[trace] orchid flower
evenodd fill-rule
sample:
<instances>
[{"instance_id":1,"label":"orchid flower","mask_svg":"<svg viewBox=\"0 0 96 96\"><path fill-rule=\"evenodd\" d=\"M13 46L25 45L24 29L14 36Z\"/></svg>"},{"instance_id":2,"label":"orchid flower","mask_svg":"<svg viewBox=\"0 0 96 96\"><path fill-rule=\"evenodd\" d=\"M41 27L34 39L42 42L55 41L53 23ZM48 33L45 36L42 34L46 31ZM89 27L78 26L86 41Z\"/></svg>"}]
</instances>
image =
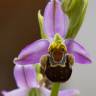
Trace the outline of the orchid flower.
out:
<instances>
[{"instance_id":1,"label":"orchid flower","mask_svg":"<svg viewBox=\"0 0 96 96\"><path fill-rule=\"evenodd\" d=\"M51 91L48 89L44 87L39 85L38 81L36 79L36 72L33 66L31 65L16 65L14 69L14 75L17 85L19 88L11 91L9 92L4 91L1 93L5 96L50 96ZM67 90L68 89L59 91L59 95L57 96L77 96L79 93L80 92L76 89L69 89Z\"/></svg>"},{"instance_id":2,"label":"orchid flower","mask_svg":"<svg viewBox=\"0 0 96 96\"><path fill-rule=\"evenodd\" d=\"M89 54L83 46L73 39L71 38L67 39L65 38L68 30L69 22L67 15L63 12L61 6L61 2L58 1L60 0L56 0L56 3L54 8L53 9L54 4L53 0L51 0L47 5L44 12L44 16L43 29L46 36L47 34L47 39L42 39L38 40L27 46L23 49L21 51L18 57L14 59L14 63L19 64L25 65L26 64L36 64L40 63L40 59L42 55L48 54L48 49L54 40L54 39L57 33L58 34L59 34L62 39L62 43L64 43L65 44L67 48L67 52L73 54L74 58L76 63L84 64L88 64L92 62L91 61ZM55 9L55 13L54 11Z\"/></svg>"},{"instance_id":3,"label":"orchid flower","mask_svg":"<svg viewBox=\"0 0 96 96\"><path fill-rule=\"evenodd\" d=\"M42 34L47 38L43 38L39 40L38 40L27 46L23 49L21 51L17 58L14 59L14 63L17 65L15 65L14 74L16 82L19 88L20 89L16 89L10 92L2 92L4 96L40 96L50 96L50 93L51 91L43 86L40 86L37 80L36 79L36 73L34 68L30 64L36 65L34 64L39 64L40 62L41 57L47 54L49 54L48 52L51 47L59 44L63 44L66 48L65 48L68 54L72 54L76 63L85 64L90 64L91 62L91 60L89 54L83 46L76 41L70 37L67 40L66 35L67 33L68 35L69 20L68 16L64 13L61 7L61 2L58 0L50 0L47 5L44 12L44 18L41 30L43 31ZM60 90L58 94L60 95L58 96L74 96L78 94L79 93L78 90L74 89L70 89L66 90Z\"/></svg>"}]
</instances>

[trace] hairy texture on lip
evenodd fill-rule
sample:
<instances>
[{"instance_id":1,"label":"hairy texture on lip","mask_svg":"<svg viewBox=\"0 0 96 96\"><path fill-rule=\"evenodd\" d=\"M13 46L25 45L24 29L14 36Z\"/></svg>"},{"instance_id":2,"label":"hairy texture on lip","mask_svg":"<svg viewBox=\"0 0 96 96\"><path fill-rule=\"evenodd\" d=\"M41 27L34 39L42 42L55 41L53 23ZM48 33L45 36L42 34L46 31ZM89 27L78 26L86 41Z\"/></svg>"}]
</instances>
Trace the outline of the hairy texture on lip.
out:
<instances>
[{"instance_id":1,"label":"hairy texture on lip","mask_svg":"<svg viewBox=\"0 0 96 96\"><path fill-rule=\"evenodd\" d=\"M64 65L66 66L58 66L60 65L56 66L55 65L57 64L53 65L51 64L50 61L49 56L46 63L47 65L45 72L46 75L49 80L53 82L63 82L67 81L70 77L72 73L72 68L70 66L70 61L68 61L68 56L66 57L66 61ZM53 61L53 63L54 63L54 62ZM61 65L62 65L62 64L61 63ZM53 68L53 66L54 66L54 67Z\"/></svg>"}]
</instances>

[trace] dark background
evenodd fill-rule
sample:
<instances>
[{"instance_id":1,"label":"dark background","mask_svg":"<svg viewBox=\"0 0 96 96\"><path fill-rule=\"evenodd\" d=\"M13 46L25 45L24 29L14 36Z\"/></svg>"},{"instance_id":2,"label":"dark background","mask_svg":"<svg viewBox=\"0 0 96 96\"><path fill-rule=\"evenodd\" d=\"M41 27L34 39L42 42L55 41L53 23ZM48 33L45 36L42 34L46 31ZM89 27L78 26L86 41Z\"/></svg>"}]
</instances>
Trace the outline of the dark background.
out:
<instances>
[{"instance_id":1,"label":"dark background","mask_svg":"<svg viewBox=\"0 0 96 96\"><path fill-rule=\"evenodd\" d=\"M0 0L0 91L3 90L11 90L16 88L15 79L14 81L13 72L14 65L13 62L13 58L17 56L21 49L25 47L28 44L40 38L40 32L38 23L37 14L37 13L39 9L44 10L44 8L48 0ZM1 93L0 95L1 96Z\"/></svg>"}]
</instances>

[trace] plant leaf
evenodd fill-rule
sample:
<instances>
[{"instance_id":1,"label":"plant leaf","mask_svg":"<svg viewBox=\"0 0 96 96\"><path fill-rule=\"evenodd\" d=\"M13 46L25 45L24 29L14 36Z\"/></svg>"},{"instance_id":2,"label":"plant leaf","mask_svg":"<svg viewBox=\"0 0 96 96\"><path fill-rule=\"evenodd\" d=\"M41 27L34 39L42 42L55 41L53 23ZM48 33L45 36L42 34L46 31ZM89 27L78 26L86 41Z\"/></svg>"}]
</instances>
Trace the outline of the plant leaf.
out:
<instances>
[{"instance_id":1,"label":"plant leaf","mask_svg":"<svg viewBox=\"0 0 96 96\"><path fill-rule=\"evenodd\" d=\"M41 14L40 9L38 12L38 18L40 30L41 36L42 39L46 39L47 38L46 33L45 35L43 28L44 30L43 25L43 16Z\"/></svg>"},{"instance_id":2,"label":"plant leaf","mask_svg":"<svg viewBox=\"0 0 96 96\"><path fill-rule=\"evenodd\" d=\"M69 26L68 31L66 37L67 38L73 38L73 40L76 36L83 22L86 10L88 3L88 1L86 0L63 0L65 1L62 0L62 7L65 13L68 15L69 19Z\"/></svg>"}]
</instances>

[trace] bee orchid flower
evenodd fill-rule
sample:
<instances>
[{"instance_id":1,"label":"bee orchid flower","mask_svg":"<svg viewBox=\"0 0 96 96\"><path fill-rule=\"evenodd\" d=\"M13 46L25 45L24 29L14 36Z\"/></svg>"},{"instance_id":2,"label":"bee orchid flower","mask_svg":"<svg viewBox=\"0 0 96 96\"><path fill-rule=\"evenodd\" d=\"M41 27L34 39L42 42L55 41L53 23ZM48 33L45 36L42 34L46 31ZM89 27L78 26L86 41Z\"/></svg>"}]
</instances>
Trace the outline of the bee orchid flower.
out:
<instances>
[{"instance_id":1,"label":"bee orchid flower","mask_svg":"<svg viewBox=\"0 0 96 96\"><path fill-rule=\"evenodd\" d=\"M61 7L61 3L60 0L50 0L45 8L44 14L43 25L43 31L47 38L40 39L27 46L23 49L21 51L17 58L14 59L15 66L14 70L14 74L16 82L19 88L14 90L10 92L6 92L4 91L2 92L4 96L50 96L50 94L51 90L48 89L43 86L40 86L37 80L36 79L36 73L34 68L30 64L36 65L34 64L39 64L40 62L41 57L47 54L50 54L50 50L52 50L56 47L58 49L59 44L61 47L60 52L58 52L58 50L55 51L56 58L54 59L61 62L60 64L63 62L64 63L66 63L65 57L63 57L63 60L62 62L60 61L62 56L66 56L64 55L59 55L62 54L62 47L63 45L63 49L66 54L70 54L74 57L74 61L77 63L84 64L90 64L91 62L91 60L89 54L83 46L73 39L71 38L65 38L68 31L69 21L68 17L67 16L63 11ZM58 96L74 96L78 94L79 93L78 90L74 89L70 89L66 90L60 90L58 94L60 95ZM65 65L57 65L60 67L65 66ZM51 65L54 66L58 66L56 65ZM53 53L52 57L54 55ZM56 61L55 63L57 64ZM52 60L51 62L53 62Z\"/></svg>"},{"instance_id":2,"label":"bee orchid flower","mask_svg":"<svg viewBox=\"0 0 96 96\"><path fill-rule=\"evenodd\" d=\"M63 12L61 6L61 2L58 0L55 1L55 4L54 1L55 0L51 0L47 5L44 12L44 17L43 28L44 32L47 36L48 38L46 39L42 39L38 40L27 46L23 49L21 51L18 57L14 59L14 63L19 64L25 65L26 64L36 64L40 63L40 59L42 55L44 55L48 53L48 49L54 40L54 39L56 36L57 33L62 39L62 43L64 43L65 44L67 48L67 52L73 54L74 58L76 63L84 64L88 64L92 62L91 61L89 54L83 46L73 39L71 38L67 39L65 38L68 30L68 27L69 23L67 15Z\"/></svg>"}]
</instances>

